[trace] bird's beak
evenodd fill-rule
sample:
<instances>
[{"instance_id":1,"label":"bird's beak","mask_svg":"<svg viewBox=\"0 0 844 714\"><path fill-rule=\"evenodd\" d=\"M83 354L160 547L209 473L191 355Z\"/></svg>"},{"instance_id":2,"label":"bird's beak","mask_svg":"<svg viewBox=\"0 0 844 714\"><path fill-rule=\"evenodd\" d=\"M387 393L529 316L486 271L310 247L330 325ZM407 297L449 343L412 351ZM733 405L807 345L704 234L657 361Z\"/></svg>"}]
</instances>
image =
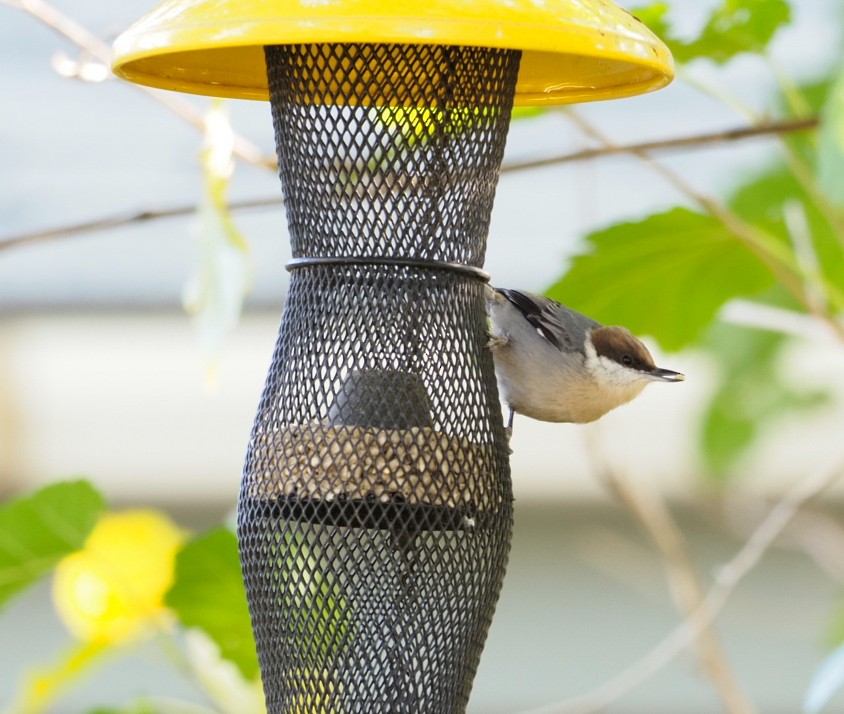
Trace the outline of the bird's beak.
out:
<instances>
[{"instance_id":1,"label":"bird's beak","mask_svg":"<svg viewBox=\"0 0 844 714\"><path fill-rule=\"evenodd\" d=\"M650 379L655 381L672 382L680 382L685 380L685 376L681 373L657 367L644 374Z\"/></svg>"}]
</instances>

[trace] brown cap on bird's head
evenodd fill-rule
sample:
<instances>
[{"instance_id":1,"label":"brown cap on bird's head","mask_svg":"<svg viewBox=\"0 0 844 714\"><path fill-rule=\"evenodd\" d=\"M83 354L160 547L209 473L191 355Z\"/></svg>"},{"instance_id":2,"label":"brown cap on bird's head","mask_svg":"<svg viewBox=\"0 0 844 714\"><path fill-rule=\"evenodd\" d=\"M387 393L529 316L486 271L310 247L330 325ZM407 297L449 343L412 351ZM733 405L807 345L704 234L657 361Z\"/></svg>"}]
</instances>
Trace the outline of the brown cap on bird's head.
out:
<instances>
[{"instance_id":1,"label":"brown cap on bird's head","mask_svg":"<svg viewBox=\"0 0 844 714\"><path fill-rule=\"evenodd\" d=\"M636 370L651 379L670 382L683 381L684 377L682 374L669 370L656 367L652 357L646 346L627 329L619 326L600 326L591 330L590 335L593 346L598 356L602 356L630 369Z\"/></svg>"}]
</instances>

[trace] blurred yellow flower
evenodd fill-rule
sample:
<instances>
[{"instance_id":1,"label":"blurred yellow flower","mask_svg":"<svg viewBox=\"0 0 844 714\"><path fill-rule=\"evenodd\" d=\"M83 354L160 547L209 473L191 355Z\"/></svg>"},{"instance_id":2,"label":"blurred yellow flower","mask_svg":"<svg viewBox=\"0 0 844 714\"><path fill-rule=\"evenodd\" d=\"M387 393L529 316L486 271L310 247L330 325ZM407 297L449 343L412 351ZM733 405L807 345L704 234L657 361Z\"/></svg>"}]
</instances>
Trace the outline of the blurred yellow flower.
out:
<instances>
[{"instance_id":1,"label":"blurred yellow flower","mask_svg":"<svg viewBox=\"0 0 844 714\"><path fill-rule=\"evenodd\" d=\"M57 612L71 633L84 642L113 644L139 637L152 630L154 625L170 622L163 598L172 582L175 556L187 536L164 513L149 508L108 514L102 517L90 535L83 550L64 558L56 568L53 589L53 597Z\"/></svg>"}]
</instances>

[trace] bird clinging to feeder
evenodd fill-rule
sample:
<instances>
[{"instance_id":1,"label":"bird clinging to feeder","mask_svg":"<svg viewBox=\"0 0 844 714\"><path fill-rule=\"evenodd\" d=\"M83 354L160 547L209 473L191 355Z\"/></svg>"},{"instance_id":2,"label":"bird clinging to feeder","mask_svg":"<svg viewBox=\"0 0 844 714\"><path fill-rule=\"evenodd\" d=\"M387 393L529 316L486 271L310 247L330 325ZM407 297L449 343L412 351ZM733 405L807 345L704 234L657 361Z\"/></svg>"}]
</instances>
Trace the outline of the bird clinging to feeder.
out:
<instances>
[{"instance_id":1,"label":"bird clinging to feeder","mask_svg":"<svg viewBox=\"0 0 844 714\"><path fill-rule=\"evenodd\" d=\"M489 346L493 354L501 397L509 409L508 430L512 429L514 412L542 421L584 423L594 421L613 409L632 400L651 382L677 382L685 380L683 374L656 366L646 346L625 327L606 326L549 298L524 291L488 288L486 295L491 331Z\"/></svg>"}]
</instances>

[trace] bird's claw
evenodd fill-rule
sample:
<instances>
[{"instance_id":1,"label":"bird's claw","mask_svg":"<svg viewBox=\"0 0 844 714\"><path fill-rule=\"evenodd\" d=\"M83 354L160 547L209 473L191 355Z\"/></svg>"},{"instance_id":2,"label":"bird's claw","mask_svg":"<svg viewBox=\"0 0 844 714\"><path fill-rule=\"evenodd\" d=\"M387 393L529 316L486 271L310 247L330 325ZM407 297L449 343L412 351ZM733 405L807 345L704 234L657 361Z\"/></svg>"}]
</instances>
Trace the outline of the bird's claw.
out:
<instances>
[{"instance_id":1,"label":"bird's claw","mask_svg":"<svg viewBox=\"0 0 844 714\"><path fill-rule=\"evenodd\" d=\"M493 351L499 350L507 346L508 342L507 338L501 335L491 335L487 343L487 348Z\"/></svg>"}]
</instances>

